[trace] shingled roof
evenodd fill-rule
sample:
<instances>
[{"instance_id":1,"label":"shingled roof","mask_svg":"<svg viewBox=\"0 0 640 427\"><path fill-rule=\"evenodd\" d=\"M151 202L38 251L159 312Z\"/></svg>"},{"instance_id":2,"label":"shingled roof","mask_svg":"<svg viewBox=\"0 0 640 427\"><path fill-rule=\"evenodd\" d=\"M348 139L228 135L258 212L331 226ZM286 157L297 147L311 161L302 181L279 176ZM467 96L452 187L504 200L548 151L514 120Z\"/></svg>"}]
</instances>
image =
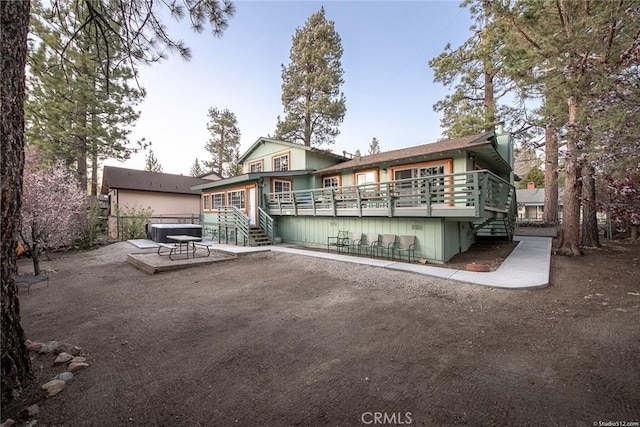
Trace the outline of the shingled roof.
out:
<instances>
[{"instance_id":1,"label":"shingled roof","mask_svg":"<svg viewBox=\"0 0 640 427\"><path fill-rule=\"evenodd\" d=\"M448 140L436 142L364 156L354 158L354 159L314 171L314 174L324 174L344 170L355 170L370 166L386 163L397 162L444 152L459 150L472 149L484 144L490 144L494 135L493 131L488 133L479 134Z\"/></svg>"},{"instance_id":2,"label":"shingled roof","mask_svg":"<svg viewBox=\"0 0 640 427\"><path fill-rule=\"evenodd\" d=\"M102 189L102 193L107 194L110 189L120 189L144 191L168 193L189 194L199 194L199 191L192 191L190 187L211 182L210 180L187 176L154 172L122 168L110 166L103 167Z\"/></svg>"}]
</instances>

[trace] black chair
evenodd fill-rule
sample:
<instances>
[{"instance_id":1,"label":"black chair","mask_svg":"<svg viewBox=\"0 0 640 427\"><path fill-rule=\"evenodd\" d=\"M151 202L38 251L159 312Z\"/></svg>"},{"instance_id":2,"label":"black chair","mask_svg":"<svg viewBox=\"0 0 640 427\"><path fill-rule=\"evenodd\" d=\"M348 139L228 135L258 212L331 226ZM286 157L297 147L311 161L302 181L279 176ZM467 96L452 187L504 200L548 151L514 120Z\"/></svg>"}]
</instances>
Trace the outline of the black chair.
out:
<instances>
[{"instance_id":1,"label":"black chair","mask_svg":"<svg viewBox=\"0 0 640 427\"><path fill-rule=\"evenodd\" d=\"M347 244L349 239L349 235L348 231L339 231L337 236L328 237L327 250L329 253L332 246L336 248L336 252L340 253Z\"/></svg>"}]
</instances>

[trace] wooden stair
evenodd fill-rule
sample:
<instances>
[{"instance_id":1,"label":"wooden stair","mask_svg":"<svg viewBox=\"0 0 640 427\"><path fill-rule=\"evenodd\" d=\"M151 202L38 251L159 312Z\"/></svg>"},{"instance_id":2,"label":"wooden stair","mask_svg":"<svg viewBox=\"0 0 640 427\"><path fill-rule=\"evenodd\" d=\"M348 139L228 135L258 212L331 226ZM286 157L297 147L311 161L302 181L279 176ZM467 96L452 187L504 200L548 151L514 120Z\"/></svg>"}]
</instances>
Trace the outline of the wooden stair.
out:
<instances>
[{"instance_id":1,"label":"wooden stair","mask_svg":"<svg viewBox=\"0 0 640 427\"><path fill-rule=\"evenodd\" d=\"M249 229L249 239L248 246L262 246L269 245L272 243L268 238L265 232L262 228L255 226L251 226Z\"/></svg>"}]
</instances>

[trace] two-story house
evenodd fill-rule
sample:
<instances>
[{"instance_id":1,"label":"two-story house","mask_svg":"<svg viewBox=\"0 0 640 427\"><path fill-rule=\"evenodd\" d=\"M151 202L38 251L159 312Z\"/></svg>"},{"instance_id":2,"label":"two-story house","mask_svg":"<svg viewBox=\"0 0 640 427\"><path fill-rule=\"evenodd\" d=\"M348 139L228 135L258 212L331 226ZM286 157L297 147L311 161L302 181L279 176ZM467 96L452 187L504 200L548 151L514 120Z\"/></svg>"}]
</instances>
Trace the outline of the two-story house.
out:
<instances>
[{"instance_id":1,"label":"two-story house","mask_svg":"<svg viewBox=\"0 0 640 427\"><path fill-rule=\"evenodd\" d=\"M202 192L202 220L205 226L233 231L241 243L249 241L248 230L251 225L261 228L271 237L277 236L284 242L313 247L326 247L328 236L336 236L341 229L360 234L374 233L415 236L415 255L433 262L445 262L456 254L467 250L479 234L512 236L516 205L514 186L512 142L509 134L489 132L476 135L348 159L326 151L286 142L260 138L241 158L245 174L235 177L194 187ZM244 221L246 225L235 225Z\"/></svg>"}]
</instances>

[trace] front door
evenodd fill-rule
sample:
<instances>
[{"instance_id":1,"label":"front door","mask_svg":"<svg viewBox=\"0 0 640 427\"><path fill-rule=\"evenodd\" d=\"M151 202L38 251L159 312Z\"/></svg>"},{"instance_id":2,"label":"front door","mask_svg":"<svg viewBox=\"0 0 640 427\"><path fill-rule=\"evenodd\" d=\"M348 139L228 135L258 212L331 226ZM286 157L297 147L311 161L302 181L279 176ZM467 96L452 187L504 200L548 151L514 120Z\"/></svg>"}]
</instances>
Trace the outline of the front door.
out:
<instances>
[{"instance_id":1,"label":"front door","mask_svg":"<svg viewBox=\"0 0 640 427\"><path fill-rule=\"evenodd\" d=\"M256 205L257 201L256 194L256 188L254 187L249 188L248 203L248 215L251 225L255 226L257 223L257 209Z\"/></svg>"}]
</instances>

